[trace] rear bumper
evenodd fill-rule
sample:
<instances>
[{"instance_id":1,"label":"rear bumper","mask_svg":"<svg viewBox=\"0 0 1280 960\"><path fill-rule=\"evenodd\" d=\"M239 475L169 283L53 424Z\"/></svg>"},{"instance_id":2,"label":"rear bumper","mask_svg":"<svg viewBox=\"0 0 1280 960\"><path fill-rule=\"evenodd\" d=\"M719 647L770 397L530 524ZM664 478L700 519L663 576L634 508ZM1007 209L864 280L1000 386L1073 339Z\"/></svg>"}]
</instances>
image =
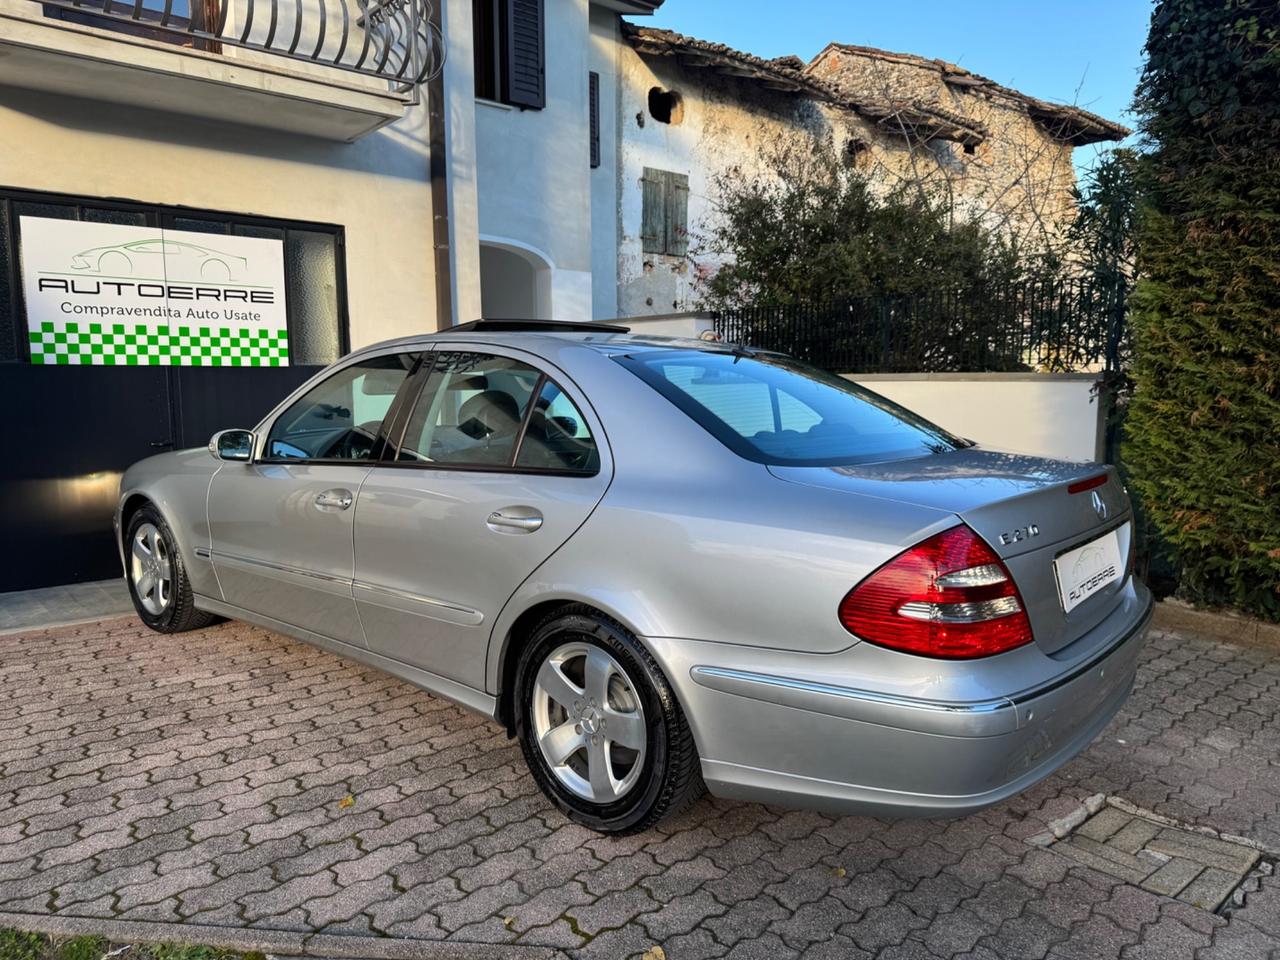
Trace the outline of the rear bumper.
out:
<instances>
[{"instance_id":1,"label":"rear bumper","mask_svg":"<svg viewBox=\"0 0 1280 960\"><path fill-rule=\"evenodd\" d=\"M673 674L697 737L707 785L718 796L849 813L901 816L956 816L980 809L1022 791L1059 768L1087 746L1116 713L1129 695L1151 615L1151 596L1137 584L1124 604L1097 628L1107 635L1095 639L1091 652L1042 683L1004 695L960 702L919 699L814 679L812 669L805 680L707 660L706 644L696 651L663 650L682 661Z\"/></svg>"}]
</instances>

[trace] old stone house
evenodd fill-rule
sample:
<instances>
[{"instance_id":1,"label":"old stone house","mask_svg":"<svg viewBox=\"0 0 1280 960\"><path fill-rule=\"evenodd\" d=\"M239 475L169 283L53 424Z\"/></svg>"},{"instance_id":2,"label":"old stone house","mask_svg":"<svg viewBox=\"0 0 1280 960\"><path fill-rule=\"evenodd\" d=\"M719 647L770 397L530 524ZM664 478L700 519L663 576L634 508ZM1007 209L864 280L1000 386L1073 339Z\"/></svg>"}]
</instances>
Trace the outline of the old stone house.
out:
<instances>
[{"instance_id":1,"label":"old stone house","mask_svg":"<svg viewBox=\"0 0 1280 960\"><path fill-rule=\"evenodd\" d=\"M1071 192L1076 182L1072 154L1075 147L1128 136L1127 128L1074 106L1043 101L941 60L833 42L808 64L804 71L852 102L886 111L876 124L882 139L907 147L912 163L886 163L878 156L884 149L872 150L877 174L891 181L904 179L944 193L962 212L975 214L1013 238L1035 247L1056 242L1075 211ZM949 132L914 126L911 113L922 109L955 117L956 127Z\"/></svg>"},{"instance_id":2,"label":"old stone house","mask_svg":"<svg viewBox=\"0 0 1280 960\"><path fill-rule=\"evenodd\" d=\"M1076 146L1125 137L1127 129L1079 108L1042 101L941 61L833 43L808 64L795 57L766 60L719 44L624 22L617 58L617 316L686 310L697 304L699 280L719 267L715 254L698 242L715 217L716 181L725 176L772 176L771 159L776 148L820 141L838 151L887 190L900 187L923 190L953 206L959 216L973 215L1023 245L1040 249L1059 243L1074 212L1072 152Z\"/></svg>"}]
</instances>

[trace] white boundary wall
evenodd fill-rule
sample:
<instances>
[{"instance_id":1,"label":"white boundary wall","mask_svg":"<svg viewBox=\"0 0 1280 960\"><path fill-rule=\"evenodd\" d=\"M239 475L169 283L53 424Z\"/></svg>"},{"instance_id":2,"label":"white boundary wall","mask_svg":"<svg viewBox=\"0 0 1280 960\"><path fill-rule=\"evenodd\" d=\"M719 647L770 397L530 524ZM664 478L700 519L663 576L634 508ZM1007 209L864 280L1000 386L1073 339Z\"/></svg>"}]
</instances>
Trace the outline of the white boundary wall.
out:
<instances>
[{"instance_id":1,"label":"white boundary wall","mask_svg":"<svg viewBox=\"0 0 1280 960\"><path fill-rule=\"evenodd\" d=\"M896 402L956 434L990 448L1069 460L1100 460L1103 456L1105 414L1094 391L1097 374L972 373L968 374L848 374L844 376Z\"/></svg>"}]
</instances>

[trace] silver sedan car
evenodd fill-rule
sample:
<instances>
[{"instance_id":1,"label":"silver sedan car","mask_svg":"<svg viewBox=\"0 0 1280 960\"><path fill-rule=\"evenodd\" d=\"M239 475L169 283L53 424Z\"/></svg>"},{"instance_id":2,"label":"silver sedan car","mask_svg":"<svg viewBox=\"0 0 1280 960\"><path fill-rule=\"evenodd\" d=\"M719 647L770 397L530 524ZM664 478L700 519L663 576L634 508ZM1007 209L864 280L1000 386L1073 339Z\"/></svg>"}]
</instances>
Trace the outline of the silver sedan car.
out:
<instances>
[{"instance_id":1,"label":"silver sedan car","mask_svg":"<svg viewBox=\"0 0 1280 960\"><path fill-rule=\"evenodd\" d=\"M127 577L140 618L158 632L193 630L221 615L254 622L370 665L498 719L520 742L533 777L567 816L603 832L640 831L709 790L718 796L874 815L956 816L1005 799L1048 775L1086 747L1129 694L1152 603L1132 569L1133 523L1127 496L1113 469L979 449L869 391L785 357L719 343L637 336L609 326L483 321L359 350L313 377L251 430L223 430L204 448L151 457L126 472L116 520Z\"/></svg>"}]
</instances>

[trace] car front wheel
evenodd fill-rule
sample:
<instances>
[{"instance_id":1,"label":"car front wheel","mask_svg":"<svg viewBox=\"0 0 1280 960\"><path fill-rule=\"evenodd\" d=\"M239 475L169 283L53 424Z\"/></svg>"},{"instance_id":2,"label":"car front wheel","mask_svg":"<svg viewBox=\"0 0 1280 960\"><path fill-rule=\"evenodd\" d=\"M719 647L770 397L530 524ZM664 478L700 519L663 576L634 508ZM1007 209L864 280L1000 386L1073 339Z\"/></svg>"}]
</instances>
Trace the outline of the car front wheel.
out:
<instances>
[{"instance_id":1,"label":"car front wheel","mask_svg":"<svg viewBox=\"0 0 1280 960\"><path fill-rule=\"evenodd\" d=\"M148 627L159 632L170 633L199 629L213 622L214 615L195 609L192 592L183 561L171 531L161 515L152 505L145 505L132 515L126 528L125 559L126 578L135 608L140 618Z\"/></svg>"},{"instance_id":2,"label":"car front wheel","mask_svg":"<svg viewBox=\"0 0 1280 960\"><path fill-rule=\"evenodd\" d=\"M601 832L624 834L644 830L665 816L678 812L698 797L703 790L698 757L686 719L658 664L630 633L618 623L584 606L561 610L537 627L522 654L516 672L517 731L528 766L543 790L569 818Z\"/></svg>"}]
</instances>

